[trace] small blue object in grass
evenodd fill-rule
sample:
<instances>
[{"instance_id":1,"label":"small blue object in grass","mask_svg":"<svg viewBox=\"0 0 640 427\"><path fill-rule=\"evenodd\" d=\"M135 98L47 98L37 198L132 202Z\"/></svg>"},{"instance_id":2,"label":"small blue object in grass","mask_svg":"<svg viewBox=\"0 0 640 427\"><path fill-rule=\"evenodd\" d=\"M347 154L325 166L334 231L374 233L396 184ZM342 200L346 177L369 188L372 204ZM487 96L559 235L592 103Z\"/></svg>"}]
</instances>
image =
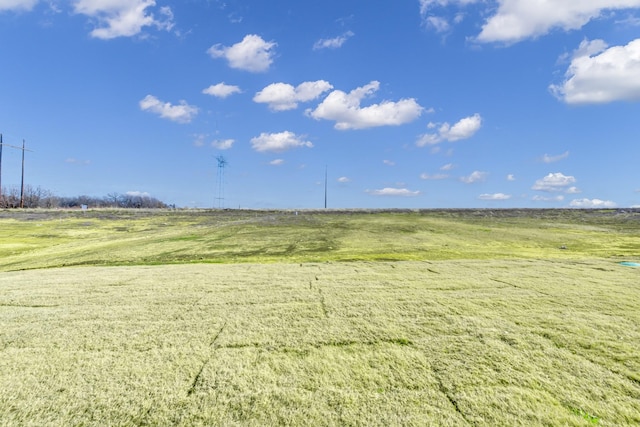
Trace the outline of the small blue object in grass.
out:
<instances>
[{"instance_id":1,"label":"small blue object in grass","mask_svg":"<svg viewBox=\"0 0 640 427\"><path fill-rule=\"evenodd\" d=\"M635 267L640 267L640 263L634 262L620 262L620 265L624 266Z\"/></svg>"}]
</instances>

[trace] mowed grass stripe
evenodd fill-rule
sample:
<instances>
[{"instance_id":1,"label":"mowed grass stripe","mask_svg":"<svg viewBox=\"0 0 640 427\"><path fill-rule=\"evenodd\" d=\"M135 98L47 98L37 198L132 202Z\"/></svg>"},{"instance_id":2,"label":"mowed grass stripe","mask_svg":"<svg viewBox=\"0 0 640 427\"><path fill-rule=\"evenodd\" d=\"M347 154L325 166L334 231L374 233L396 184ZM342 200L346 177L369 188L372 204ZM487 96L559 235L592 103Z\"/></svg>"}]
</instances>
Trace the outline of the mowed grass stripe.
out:
<instances>
[{"instance_id":1,"label":"mowed grass stripe","mask_svg":"<svg viewBox=\"0 0 640 427\"><path fill-rule=\"evenodd\" d=\"M640 328L638 270L600 259L573 261L516 260L202 265L126 267L88 267L2 273L0 286L0 420L9 425L466 425L635 425L640 424Z\"/></svg>"}]
</instances>

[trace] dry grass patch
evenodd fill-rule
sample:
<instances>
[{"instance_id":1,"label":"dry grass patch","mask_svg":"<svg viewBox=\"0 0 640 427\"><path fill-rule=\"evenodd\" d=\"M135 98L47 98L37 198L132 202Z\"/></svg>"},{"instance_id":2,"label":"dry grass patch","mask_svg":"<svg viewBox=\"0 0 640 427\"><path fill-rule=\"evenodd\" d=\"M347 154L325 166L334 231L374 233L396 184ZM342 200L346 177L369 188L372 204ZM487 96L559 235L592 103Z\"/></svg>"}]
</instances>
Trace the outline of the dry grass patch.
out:
<instances>
[{"instance_id":1,"label":"dry grass patch","mask_svg":"<svg viewBox=\"0 0 640 427\"><path fill-rule=\"evenodd\" d=\"M640 328L638 270L607 261L586 258L580 262L527 260L503 261L382 262L149 266L145 267L89 267L3 273L0 277L0 417L8 425L468 425L636 425L640 423Z\"/></svg>"}]
</instances>

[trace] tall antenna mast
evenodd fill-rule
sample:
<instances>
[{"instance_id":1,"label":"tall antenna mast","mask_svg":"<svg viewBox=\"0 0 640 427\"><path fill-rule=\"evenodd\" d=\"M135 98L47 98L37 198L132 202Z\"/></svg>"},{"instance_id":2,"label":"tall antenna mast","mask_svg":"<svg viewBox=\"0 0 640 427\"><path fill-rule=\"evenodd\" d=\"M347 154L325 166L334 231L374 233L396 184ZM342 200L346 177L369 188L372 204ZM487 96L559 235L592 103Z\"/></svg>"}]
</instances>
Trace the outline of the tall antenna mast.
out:
<instances>
[{"instance_id":1,"label":"tall antenna mast","mask_svg":"<svg viewBox=\"0 0 640 427\"><path fill-rule=\"evenodd\" d=\"M25 141L23 138L22 149L22 162L21 183L21 189L20 204L20 208L24 208L24 174L25 154Z\"/></svg>"},{"instance_id":2,"label":"tall antenna mast","mask_svg":"<svg viewBox=\"0 0 640 427\"><path fill-rule=\"evenodd\" d=\"M225 181L224 176L225 169L228 163L224 157L221 155L216 157L217 163L217 194L216 199L218 202L218 208L224 208L224 185Z\"/></svg>"},{"instance_id":3,"label":"tall antenna mast","mask_svg":"<svg viewBox=\"0 0 640 427\"><path fill-rule=\"evenodd\" d=\"M328 168L325 164L325 183L324 190L325 188L324 195L324 208L327 209L327 180Z\"/></svg>"},{"instance_id":4,"label":"tall antenna mast","mask_svg":"<svg viewBox=\"0 0 640 427\"><path fill-rule=\"evenodd\" d=\"M3 142L2 135L0 132L0 206L2 203L2 186L1 179L2 161L2 152Z\"/></svg>"}]
</instances>

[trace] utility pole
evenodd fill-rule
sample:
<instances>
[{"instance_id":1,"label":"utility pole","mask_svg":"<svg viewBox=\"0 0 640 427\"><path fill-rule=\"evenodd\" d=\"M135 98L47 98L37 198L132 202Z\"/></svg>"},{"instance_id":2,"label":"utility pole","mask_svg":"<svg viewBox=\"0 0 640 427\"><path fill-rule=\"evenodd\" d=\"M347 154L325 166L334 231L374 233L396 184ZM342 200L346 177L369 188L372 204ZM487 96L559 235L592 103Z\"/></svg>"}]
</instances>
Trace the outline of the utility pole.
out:
<instances>
[{"instance_id":1,"label":"utility pole","mask_svg":"<svg viewBox=\"0 0 640 427\"><path fill-rule=\"evenodd\" d=\"M20 204L20 208L24 208L24 175L25 155L25 151L33 151L25 148L25 140L23 139L22 147L16 146L11 145L3 143L2 138L2 134L0 134L0 200L2 195L1 178L1 169L2 151L2 147L6 145L6 146L17 149L22 150L22 162L21 185L21 191Z\"/></svg>"}]
</instances>

